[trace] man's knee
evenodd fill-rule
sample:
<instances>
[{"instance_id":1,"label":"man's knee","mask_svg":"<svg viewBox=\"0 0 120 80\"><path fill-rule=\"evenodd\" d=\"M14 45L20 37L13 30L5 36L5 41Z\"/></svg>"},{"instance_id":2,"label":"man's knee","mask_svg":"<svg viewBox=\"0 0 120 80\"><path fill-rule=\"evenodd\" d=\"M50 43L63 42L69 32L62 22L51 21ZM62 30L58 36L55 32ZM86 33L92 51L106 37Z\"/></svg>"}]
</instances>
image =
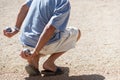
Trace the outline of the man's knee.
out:
<instances>
[{"instance_id":1,"label":"man's knee","mask_svg":"<svg viewBox=\"0 0 120 80\"><path fill-rule=\"evenodd\" d=\"M79 28L78 30L78 34L77 41L79 40L81 36L81 32Z\"/></svg>"}]
</instances>

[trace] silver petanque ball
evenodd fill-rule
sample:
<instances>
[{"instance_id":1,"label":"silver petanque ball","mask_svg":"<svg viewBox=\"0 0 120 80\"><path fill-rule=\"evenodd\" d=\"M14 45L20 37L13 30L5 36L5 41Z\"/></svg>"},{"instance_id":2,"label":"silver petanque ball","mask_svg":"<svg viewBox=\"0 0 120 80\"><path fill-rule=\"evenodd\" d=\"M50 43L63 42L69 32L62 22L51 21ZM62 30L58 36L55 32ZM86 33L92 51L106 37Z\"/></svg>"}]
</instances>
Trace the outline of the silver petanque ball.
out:
<instances>
[{"instance_id":1,"label":"silver petanque ball","mask_svg":"<svg viewBox=\"0 0 120 80\"><path fill-rule=\"evenodd\" d=\"M12 32L12 29L10 27L6 27L5 31L6 30L8 32Z\"/></svg>"},{"instance_id":2,"label":"silver petanque ball","mask_svg":"<svg viewBox=\"0 0 120 80\"><path fill-rule=\"evenodd\" d=\"M31 54L31 51L28 49L24 49L23 51L24 53Z\"/></svg>"}]
</instances>

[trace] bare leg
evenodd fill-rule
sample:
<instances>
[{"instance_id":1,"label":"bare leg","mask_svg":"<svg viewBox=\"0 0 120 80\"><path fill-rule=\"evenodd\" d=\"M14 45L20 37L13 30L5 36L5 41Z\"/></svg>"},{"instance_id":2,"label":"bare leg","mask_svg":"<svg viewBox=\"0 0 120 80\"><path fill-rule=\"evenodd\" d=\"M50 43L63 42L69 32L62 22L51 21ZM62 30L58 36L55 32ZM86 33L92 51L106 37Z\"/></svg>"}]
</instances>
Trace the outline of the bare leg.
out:
<instances>
[{"instance_id":1,"label":"bare leg","mask_svg":"<svg viewBox=\"0 0 120 80\"><path fill-rule=\"evenodd\" d=\"M78 29L79 33L78 34L77 41L80 39L81 35L81 31L79 30Z\"/></svg>"},{"instance_id":2,"label":"bare leg","mask_svg":"<svg viewBox=\"0 0 120 80\"><path fill-rule=\"evenodd\" d=\"M27 60L29 64L33 66L37 69L39 68L39 60L41 56L39 55L31 59L29 59Z\"/></svg>"},{"instance_id":3,"label":"bare leg","mask_svg":"<svg viewBox=\"0 0 120 80\"><path fill-rule=\"evenodd\" d=\"M45 62L43 65L43 68L47 70L50 70L55 72L57 68L55 64L54 65L55 60L61 56L61 55L65 53L66 52L58 52L60 53L55 53L50 56Z\"/></svg>"},{"instance_id":4,"label":"bare leg","mask_svg":"<svg viewBox=\"0 0 120 80\"><path fill-rule=\"evenodd\" d=\"M54 63L56 59L60 57L61 55L65 53L66 52L58 52L60 53L55 53L50 56L45 62L43 65L43 68L46 69L50 70L55 71L57 67L56 66ZM27 60L30 65L33 65L37 70L39 66L39 60L41 56L42 56L44 55L40 55L35 57L31 59L29 59ZM79 29L78 37L77 38L77 42L79 40L81 35L80 31Z\"/></svg>"},{"instance_id":5,"label":"bare leg","mask_svg":"<svg viewBox=\"0 0 120 80\"><path fill-rule=\"evenodd\" d=\"M56 67L57 68L55 64L54 65L55 60L61 56L61 55L65 53L66 52L58 52L60 53L55 53L50 56L45 62L43 65L43 68L47 70L56 71ZM78 42L79 38L80 40L81 34L80 30L77 31L79 31L77 39Z\"/></svg>"},{"instance_id":6,"label":"bare leg","mask_svg":"<svg viewBox=\"0 0 120 80\"><path fill-rule=\"evenodd\" d=\"M30 75L28 76L32 76L41 75L39 69L39 62L40 56L39 55L30 59L29 57L27 60L29 64L30 65L26 65L25 68L26 72Z\"/></svg>"}]
</instances>

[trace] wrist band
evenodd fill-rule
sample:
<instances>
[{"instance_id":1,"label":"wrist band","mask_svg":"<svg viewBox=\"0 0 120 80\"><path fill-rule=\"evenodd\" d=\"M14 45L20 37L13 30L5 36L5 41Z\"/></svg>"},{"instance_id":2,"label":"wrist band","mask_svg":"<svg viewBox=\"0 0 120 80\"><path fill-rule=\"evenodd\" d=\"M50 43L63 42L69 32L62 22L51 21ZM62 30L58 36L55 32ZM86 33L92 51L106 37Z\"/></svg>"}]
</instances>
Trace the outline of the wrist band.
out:
<instances>
[{"instance_id":1,"label":"wrist band","mask_svg":"<svg viewBox=\"0 0 120 80\"><path fill-rule=\"evenodd\" d=\"M17 31L21 30L19 28L15 26L14 29Z\"/></svg>"}]
</instances>

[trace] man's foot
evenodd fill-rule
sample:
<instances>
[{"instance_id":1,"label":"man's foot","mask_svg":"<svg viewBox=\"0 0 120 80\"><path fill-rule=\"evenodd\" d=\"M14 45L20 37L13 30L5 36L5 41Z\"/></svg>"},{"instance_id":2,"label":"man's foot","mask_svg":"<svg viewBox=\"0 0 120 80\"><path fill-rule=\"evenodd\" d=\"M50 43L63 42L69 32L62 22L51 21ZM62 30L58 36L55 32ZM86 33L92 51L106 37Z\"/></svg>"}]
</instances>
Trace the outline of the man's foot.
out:
<instances>
[{"instance_id":1,"label":"man's foot","mask_svg":"<svg viewBox=\"0 0 120 80\"><path fill-rule=\"evenodd\" d=\"M49 70L55 72L57 68L57 66L53 63L51 63L47 61L43 64L43 69L45 70Z\"/></svg>"},{"instance_id":2,"label":"man's foot","mask_svg":"<svg viewBox=\"0 0 120 80\"><path fill-rule=\"evenodd\" d=\"M64 73L58 66L56 70L57 71L45 70L41 71L41 74L44 74L44 76L53 76L60 75Z\"/></svg>"},{"instance_id":3,"label":"man's foot","mask_svg":"<svg viewBox=\"0 0 120 80\"><path fill-rule=\"evenodd\" d=\"M41 75L39 70L33 66L31 65L26 65L25 68L26 72L30 75L28 76L36 76Z\"/></svg>"},{"instance_id":4,"label":"man's foot","mask_svg":"<svg viewBox=\"0 0 120 80\"><path fill-rule=\"evenodd\" d=\"M60 53L55 53L50 56L44 63L43 65L44 71L42 71L42 74L46 75L45 76L50 74L54 75L58 75L59 73L59 75L63 73L63 71L54 64L55 60L61 56L64 52L58 52Z\"/></svg>"},{"instance_id":5,"label":"man's foot","mask_svg":"<svg viewBox=\"0 0 120 80\"><path fill-rule=\"evenodd\" d=\"M36 57L31 58L26 61L28 61L28 65L25 66L25 68L26 72L30 75L28 76L35 76L40 75L39 66L39 60L40 56L36 56Z\"/></svg>"}]
</instances>

